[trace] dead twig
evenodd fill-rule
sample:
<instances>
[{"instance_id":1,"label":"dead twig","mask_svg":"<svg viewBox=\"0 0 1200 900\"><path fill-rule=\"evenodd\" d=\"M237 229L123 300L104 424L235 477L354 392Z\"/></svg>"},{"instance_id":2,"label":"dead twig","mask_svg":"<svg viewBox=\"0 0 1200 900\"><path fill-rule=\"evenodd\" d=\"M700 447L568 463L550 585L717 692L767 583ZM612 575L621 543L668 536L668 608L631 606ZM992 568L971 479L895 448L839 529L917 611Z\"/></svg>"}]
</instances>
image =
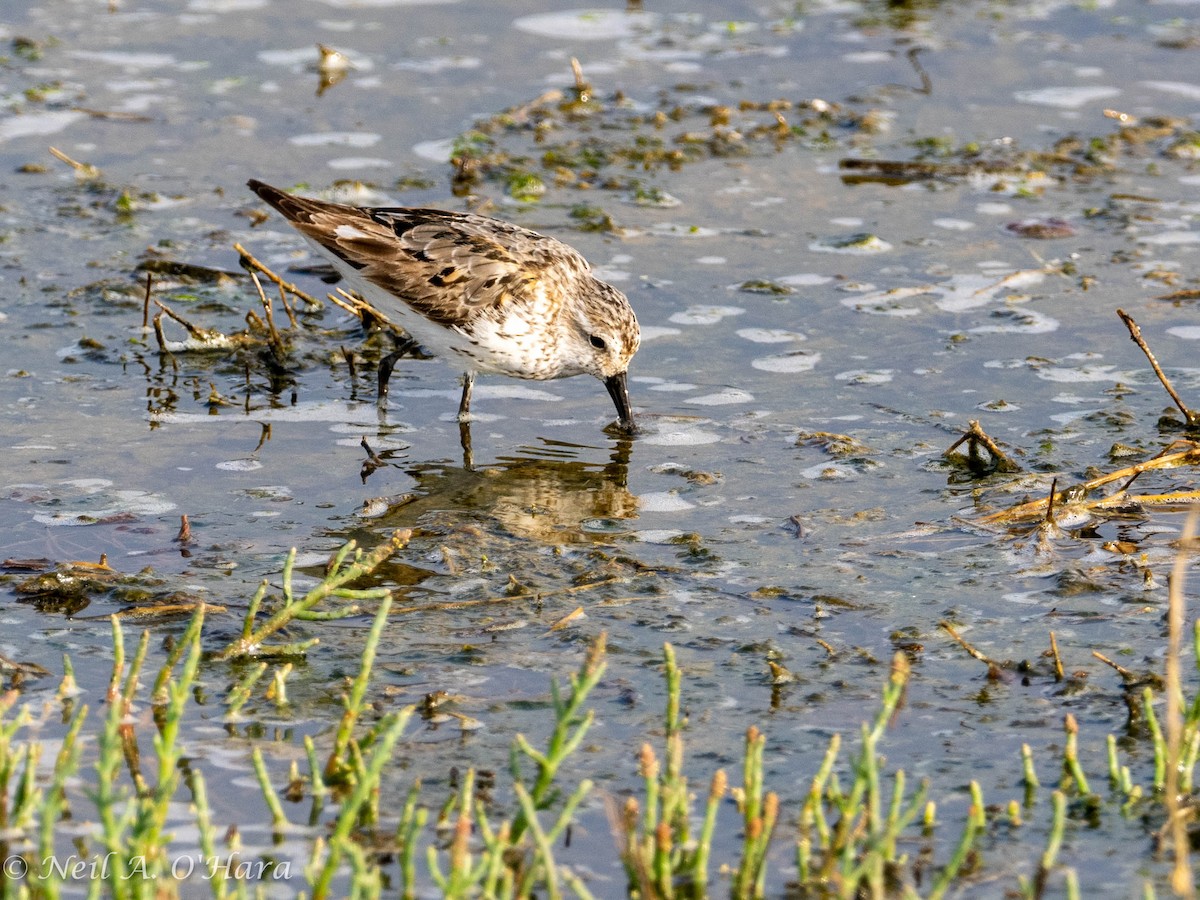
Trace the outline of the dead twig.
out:
<instances>
[{"instance_id":1,"label":"dead twig","mask_svg":"<svg viewBox=\"0 0 1200 900\"><path fill-rule=\"evenodd\" d=\"M1193 411L1186 406L1159 365L1154 355L1143 338L1139 327L1133 318L1122 309L1116 309L1117 313L1129 330L1132 340L1136 343L1146 356L1153 370L1170 397L1183 414L1188 428L1200 428L1200 414Z\"/></svg>"},{"instance_id":2,"label":"dead twig","mask_svg":"<svg viewBox=\"0 0 1200 900\"><path fill-rule=\"evenodd\" d=\"M100 171L96 166L87 163L83 163L73 159L66 154L51 145L48 149L51 154L74 169L77 177L84 179L94 179L100 177Z\"/></svg>"},{"instance_id":3,"label":"dead twig","mask_svg":"<svg viewBox=\"0 0 1200 900\"><path fill-rule=\"evenodd\" d=\"M990 658L964 639L950 623L943 620L937 625L944 630L974 658L988 666L988 679L994 681L1003 679L1004 665Z\"/></svg>"},{"instance_id":4,"label":"dead twig","mask_svg":"<svg viewBox=\"0 0 1200 900\"><path fill-rule=\"evenodd\" d=\"M1127 683L1135 683L1143 679L1136 673L1120 665L1100 652L1093 650L1092 655L1097 659L1114 669L1122 678Z\"/></svg>"},{"instance_id":5,"label":"dead twig","mask_svg":"<svg viewBox=\"0 0 1200 900\"><path fill-rule=\"evenodd\" d=\"M293 284L285 281L271 269L259 261L239 243L234 243L234 248L239 254L239 263L248 271L257 270L282 289L303 300L312 307L318 309L323 308L323 303L318 299L306 293Z\"/></svg>"},{"instance_id":6,"label":"dead twig","mask_svg":"<svg viewBox=\"0 0 1200 900\"><path fill-rule=\"evenodd\" d=\"M1056 635L1054 631L1049 631L1050 646L1054 663L1056 683L1064 680L1065 674L1056 639Z\"/></svg>"}]
</instances>

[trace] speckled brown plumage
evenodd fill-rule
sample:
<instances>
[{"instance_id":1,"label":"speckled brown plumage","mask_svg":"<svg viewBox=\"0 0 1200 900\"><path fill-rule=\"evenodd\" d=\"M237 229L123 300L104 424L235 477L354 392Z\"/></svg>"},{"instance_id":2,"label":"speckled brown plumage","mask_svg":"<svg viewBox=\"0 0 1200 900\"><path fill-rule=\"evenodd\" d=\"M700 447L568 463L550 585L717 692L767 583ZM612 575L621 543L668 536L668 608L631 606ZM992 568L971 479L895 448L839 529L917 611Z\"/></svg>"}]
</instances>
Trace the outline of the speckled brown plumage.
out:
<instances>
[{"instance_id":1,"label":"speckled brown plumage","mask_svg":"<svg viewBox=\"0 0 1200 900\"><path fill-rule=\"evenodd\" d=\"M574 249L555 239L502 221L482 216L425 208L362 208L294 196L252 179L248 186L284 216L336 268L378 314L402 328L428 350L458 362L466 372L460 418L469 414L470 391L475 372L494 373L539 380L590 374L603 381L616 406L622 427L633 430L633 418L626 386L626 370L641 340L637 320L624 294L592 275L588 263Z\"/></svg>"}]
</instances>

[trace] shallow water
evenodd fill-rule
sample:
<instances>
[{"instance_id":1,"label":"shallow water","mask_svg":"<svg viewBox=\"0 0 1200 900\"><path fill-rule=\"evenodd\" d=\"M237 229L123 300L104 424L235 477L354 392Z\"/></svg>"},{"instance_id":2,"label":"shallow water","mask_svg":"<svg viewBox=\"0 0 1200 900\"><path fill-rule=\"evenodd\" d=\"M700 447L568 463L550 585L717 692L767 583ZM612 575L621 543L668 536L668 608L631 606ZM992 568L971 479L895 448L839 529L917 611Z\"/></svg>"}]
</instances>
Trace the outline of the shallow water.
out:
<instances>
[{"instance_id":1,"label":"shallow water","mask_svg":"<svg viewBox=\"0 0 1200 900\"><path fill-rule=\"evenodd\" d=\"M661 720L660 644L673 642L684 666L697 777L737 763L748 724L768 732L768 784L790 802L803 795L832 731L852 736L873 709L894 648L906 647L915 661L907 705L885 738L889 763L933 780L950 844L974 777L991 803L1019 796L1022 742L1053 772L1068 711L1100 779L1105 734L1123 732L1126 710L1120 679L1090 656L1096 649L1141 672L1160 665L1167 578L1182 515L1160 510L1075 525L1047 548L978 523L982 514L1151 455L1184 432L1158 419L1169 402L1114 310L1132 313L1182 396L1200 403L1195 302L1158 299L1195 283L1200 187L1194 131L1200 92L1195 4L956 4L885 13L875 4L690 4L641 12L556 13L539 4L332 2L292 5L194 0L186 5L43 3L0 25L11 54L0 76L0 268L5 379L0 382L0 558L99 559L130 575L149 565L166 586L230 608L207 626L214 650L233 636L259 579L276 579L292 545L308 578L349 537L371 547L396 528L417 527L417 538L380 575L401 587L375 687L387 707L445 689L478 729L429 722L410 732L395 790L419 773L434 797L453 766L503 770L514 733L544 734L548 677L573 670L589 637L607 630L611 654L586 767L613 794L637 786L635 748ZM644 433L629 442L605 434L611 404L594 379L541 383L480 379L469 469L458 444L456 371L438 360L401 362L385 410L374 404L372 361L381 344L336 310L306 319L282 378L232 351L162 355L142 324L142 261L161 258L238 273L236 241L277 270L309 262L296 235L274 215L257 225L247 177L322 191L341 179L356 202L479 208L568 240L630 297L645 332L630 378ZM245 758L253 733L282 779L303 735L327 733L369 620L313 626L322 643L291 676L289 714L250 704L251 725L192 722L197 764L208 766L216 818L243 818ZM615 157L593 177L547 173L539 203L513 200L499 175L455 197L447 155L456 135L553 89L569 90L573 55L596 91L596 107L489 132L497 150L536 169L547 149L660 147L668 156ZM110 594L70 609L18 601L16 575L2 584L0 654L58 671L69 652L86 694L101 698L108 679ZM1064 855L1092 896L1133 896L1157 868L1119 851L1143 829L1110 813L1096 833L1078 823ZM153 295L200 326L236 332L259 300L242 276L192 283L158 274ZM974 418L1017 459L1025 474L973 479L940 456ZM1030 814L1029 836L992 847L986 896L1000 896L1040 855L1046 817ZM1030 674L997 683L936 625L944 619L994 659L1031 662ZM848 159L926 161L933 173L860 179ZM354 66L318 96L317 41L342 50ZM601 804L584 812L583 860L610 846ZM1068 691L1042 658L1052 629L1068 669L1087 673ZM1185 468L1138 483L1145 493L1194 488L1194 471ZM618 231L586 231L571 211L585 202L612 217ZM1113 142L1122 124L1105 107L1143 121L1178 119ZM593 873L598 894L624 893L616 864ZM101 171L89 180L49 155L48 145ZM363 437L389 464L361 478ZM767 660L783 664L796 679L773 685ZM185 513L194 536L183 552L174 538ZM859 445L831 445L811 432L849 434ZM789 854L781 845L773 890L782 890ZM220 687L237 676L214 665L203 677ZM1149 746L1130 741L1131 763L1145 768ZM1133 446L1142 456L1110 460L1113 444ZM55 678L24 686L35 703ZM318 278L286 274L320 297ZM352 380L340 347L360 354Z\"/></svg>"}]
</instances>

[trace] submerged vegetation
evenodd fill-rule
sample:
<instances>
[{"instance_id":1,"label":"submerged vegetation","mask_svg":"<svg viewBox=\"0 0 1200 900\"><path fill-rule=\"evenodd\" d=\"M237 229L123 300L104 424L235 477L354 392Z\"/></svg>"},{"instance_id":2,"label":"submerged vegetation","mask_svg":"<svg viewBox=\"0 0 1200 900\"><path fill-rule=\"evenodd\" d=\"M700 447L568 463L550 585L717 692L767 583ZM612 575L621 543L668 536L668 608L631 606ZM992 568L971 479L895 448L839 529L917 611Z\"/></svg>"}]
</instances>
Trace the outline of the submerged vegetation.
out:
<instances>
[{"instance_id":1,"label":"submerged vegetation","mask_svg":"<svg viewBox=\"0 0 1200 900\"><path fill-rule=\"evenodd\" d=\"M1148 849L1158 842L1174 862L1172 884L1183 891L1191 884L1190 837L1200 734L1200 694L1189 700L1183 688L1183 563L1172 585L1165 670L1129 678L1130 714L1144 720L1139 747L1109 736L1107 760L1080 757L1076 718L1066 714L1061 760L1035 760L1027 744L1010 763L1021 795L988 799L972 781L965 814L945 814L954 790L926 778L914 786L884 756L888 730L910 717L904 702L912 677L909 659L897 651L872 720L863 724L857 740L833 732L823 757L792 761L810 788L792 803L766 781L764 756L771 753L769 734L748 724L739 771L702 771L685 753L693 715L705 712L690 695L672 645L662 648L666 701L658 747L634 738L627 754L641 785L603 798L616 844L608 855L602 835L591 834L584 857L572 851L571 830L585 812L593 824L602 795L581 751L596 716L588 704L610 665L603 633L592 639L565 688L552 681L548 711L553 718L544 746L515 735L508 783L467 770L447 797L432 799L419 783L399 786L391 775L416 706L372 714L375 653L389 626L390 592L381 591L358 671L343 698L343 721L332 734L304 738L286 776L264 756L280 757L278 742L253 742L241 771L259 785L261 822L217 822L207 800L206 754L186 726L218 697L199 703L199 685L226 679L230 649L248 650L244 638L216 656L204 653L205 611L202 607L159 664L149 692L150 632L143 632L131 656L119 618L112 617L112 673L102 716L82 702L67 658L59 690L39 709L19 704L20 691L10 689L0 702L0 856L5 858L5 897L58 897L82 881L112 897L176 897L190 884L206 883L214 898L257 896L277 882L314 898L376 896L387 886L406 897L426 896L433 887L444 897L614 896L609 869L620 863L629 897L764 897L780 892L812 898L947 897L987 873L1014 895L1033 900L1051 891L1082 897L1090 875L1070 863L1071 834L1113 818L1143 824ZM286 700L287 667L278 668L267 692L257 686L266 662L220 696L227 721L265 717ZM59 751L38 736L39 725L56 717L66 725ZM336 595L345 579L338 563L314 593ZM362 558L361 575L396 548L391 543ZM272 844L248 845L240 835L264 829L274 836ZM283 804L309 806L302 829ZM1192 633L1194 667L1200 669L1199 622ZM998 870L988 864L992 856L1009 860ZM1092 787L1107 774L1107 794ZM95 786L80 785L86 767ZM1193 540L1195 516L1183 540Z\"/></svg>"}]
</instances>

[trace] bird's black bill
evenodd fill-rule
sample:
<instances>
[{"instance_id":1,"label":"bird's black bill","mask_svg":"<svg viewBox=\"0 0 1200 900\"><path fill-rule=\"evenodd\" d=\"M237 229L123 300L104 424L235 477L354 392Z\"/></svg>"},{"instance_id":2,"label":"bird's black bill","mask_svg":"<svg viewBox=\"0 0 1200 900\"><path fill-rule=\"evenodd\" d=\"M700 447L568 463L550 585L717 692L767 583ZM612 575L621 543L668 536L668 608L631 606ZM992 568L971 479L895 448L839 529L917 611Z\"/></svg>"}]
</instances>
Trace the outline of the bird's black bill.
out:
<instances>
[{"instance_id":1,"label":"bird's black bill","mask_svg":"<svg viewBox=\"0 0 1200 900\"><path fill-rule=\"evenodd\" d=\"M604 379L604 384L616 407L619 427L630 434L636 431L632 408L627 387L626 373L622 372Z\"/></svg>"}]
</instances>

